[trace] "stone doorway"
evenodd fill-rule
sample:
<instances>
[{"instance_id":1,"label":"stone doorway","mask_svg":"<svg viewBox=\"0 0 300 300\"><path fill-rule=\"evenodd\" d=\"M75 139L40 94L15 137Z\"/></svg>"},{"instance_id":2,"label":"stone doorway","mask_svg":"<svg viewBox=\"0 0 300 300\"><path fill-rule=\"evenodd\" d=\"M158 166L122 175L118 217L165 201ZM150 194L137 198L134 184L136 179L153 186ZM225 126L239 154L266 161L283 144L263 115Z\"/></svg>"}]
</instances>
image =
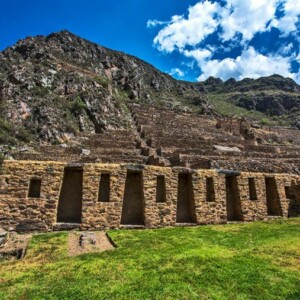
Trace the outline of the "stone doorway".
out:
<instances>
[{"instance_id":1,"label":"stone doorway","mask_svg":"<svg viewBox=\"0 0 300 300\"><path fill-rule=\"evenodd\" d=\"M195 205L193 189L192 174L187 173L183 173L178 175L178 183L177 202L177 206L176 223L196 223Z\"/></svg>"},{"instance_id":2,"label":"stone doorway","mask_svg":"<svg viewBox=\"0 0 300 300\"><path fill-rule=\"evenodd\" d=\"M57 222L68 223L81 223L82 205L83 181L83 169L76 167L66 167L64 171L64 176L59 199L57 215Z\"/></svg>"},{"instance_id":3,"label":"stone doorway","mask_svg":"<svg viewBox=\"0 0 300 300\"><path fill-rule=\"evenodd\" d=\"M121 219L121 225L144 225L144 204L143 181L143 175L141 171L134 171L128 170L126 178L124 195L123 202L122 214Z\"/></svg>"},{"instance_id":4,"label":"stone doorway","mask_svg":"<svg viewBox=\"0 0 300 300\"><path fill-rule=\"evenodd\" d=\"M227 216L227 220L230 221L243 221L243 219L241 209L241 202L238 184L237 177L238 176L226 176L226 200Z\"/></svg>"}]
</instances>

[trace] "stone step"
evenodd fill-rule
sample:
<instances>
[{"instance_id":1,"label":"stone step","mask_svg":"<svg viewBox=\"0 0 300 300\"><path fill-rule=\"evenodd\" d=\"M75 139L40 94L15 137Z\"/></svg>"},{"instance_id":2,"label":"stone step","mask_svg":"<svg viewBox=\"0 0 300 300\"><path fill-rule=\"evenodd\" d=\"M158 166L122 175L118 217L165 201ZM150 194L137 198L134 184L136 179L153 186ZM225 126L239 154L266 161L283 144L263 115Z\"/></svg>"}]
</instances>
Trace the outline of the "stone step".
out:
<instances>
[{"instance_id":1,"label":"stone step","mask_svg":"<svg viewBox=\"0 0 300 300\"><path fill-rule=\"evenodd\" d=\"M175 223L175 226L182 227L191 226L195 226L198 224L194 223Z\"/></svg>"},{"instance_id":2,"label":"stone step","mask_svg":"<svg viewBox=\"0 0 300 300\"><path fill-rule=\"evenodd\" d=\"M120 228L123 229L145 229L145 226L143 225L120 225Z\"/></svg>"},{"instance_id":3,"label":"stone step","mask_svg":"<svg viewBox=\"0 0 300 300\"><path fill-rule=\"evenodd\" d=\"M241 224L246 222L243 221L228 221L225 223L230 224Z\"/></svg>"},{"instance_id":4,"label":"stone step","mask_svg":"<svg viewBox=\"0 0 300 300\"><path fill-rule=\"evenodd\" d=\"M55 223L53 226L53 230L56 231L63 231L78 230L80 229L81 223L66 223L58 222L60 223Z\"/></svg>"}]
</instances>

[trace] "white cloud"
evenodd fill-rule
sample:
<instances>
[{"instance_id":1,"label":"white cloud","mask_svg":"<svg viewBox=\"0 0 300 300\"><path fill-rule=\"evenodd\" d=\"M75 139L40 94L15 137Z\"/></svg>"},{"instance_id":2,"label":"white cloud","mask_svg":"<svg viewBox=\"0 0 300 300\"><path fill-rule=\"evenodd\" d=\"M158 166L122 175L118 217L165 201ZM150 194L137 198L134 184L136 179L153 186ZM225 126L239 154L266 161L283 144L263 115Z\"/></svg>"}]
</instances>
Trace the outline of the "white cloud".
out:
<instances>
[{"instance_id":1,"label":"white cloud","mask_svg":"<svg viewBox=\"0 0 300 300\"><path fill-rule=\"evenodd\" d=\"M273 24L286 36L290 33L295 32L297 28L296 26L296 22L297 24L300 13L300 1L298 0L284 0L283 3L283 7L284 15L278 22Z\"/></svg>"},{"instance_id":2,"label":"white cloud","mask_svg":"<svg viewBox=\"0 0 300 300\"><path fill-rule=\"evenodd\" d=\"M194 60L187 62L184 61L180 64L183 66L185 66L192 70L193 69L194 69L195 64L195 60Z\"/></svg>"},{"instance_id":3,"label":"white cloud","mask_svg":"<svg viewBox=\"0 0 300 300\"><path fill-rule=\"evenodd\" d=\"M250 0L246 1L236 0L227 0L227 6L221 7L217 2L213 3L207 0L196 3L194 6L189 7L187 17L176 15L172 17L170 22L162 29L158 33L154 40L154 43L160 51L172 52L177 49L183 49L186 45L195 46L204 40L208 35L213 33L217 30L219 25L222 29L220 36L223 41L232 40L237 33L241 33L244 41L251 40L255 33L265 31L269 22L274 19L276 10L276 3L280 0ZM151 27L160 24L166 23L155 20L149 20L146 26Z\"/></svg>"},{"instance_id":4,"label":"white cloud","mask_svg":"<svg viewBox=\"0 0 300 300\"><path fill-rule=\"evenodd\" d=\"M219 35L222 42L233 40L237 34L242 34L242 42L250 41L256 33L268 31L273 27L277 28L285 35L295 31L300 14L300 0L249 0L245 1L237 0L226 0L226 5L221 7L217 2L213 3L209 0L205 0L199 2L193 6L189 7L187 18L183 15L176 15L171 18L170 22L164 22L156 20L149 20L146 27L152 27L158 25L167 25L160 30L154 40L154 43L160 51L172 52L177 49L182 50L186 45L195 46L204 40L209 35L220 29ZM281 7L283 16L278 19L275 11Z\"/></svg>"},{"instance_id":5,"label":"white cloud","mask_svg":"<svg viewBox=\"0 0 300 300\"><path fill-rule=\"evenodd\" d=\"M266 31L268 22L274 19L276 10L276 4L279 0L250 0L246 1L236 0L227 0L227 6L222 10L221 15L221 19L220 24L222 28L222 32L221 37L223 41L227 41L233 38L237 33L241 33L243 37L243 41L251 40L256 33Z\"/></svg>"},{"instance_id":6,"label":"white cloud","mask_svg":"<svg viewBox=\"0 0 300 300\"><path fill-rule=\"evenodd\" d=\"M171 52L177 49L183 49L187 45L195 46L206 38L207 36L215 31L218 25L218 23L215 18L220 8L219 4L210 2L206 0L206 1L197 3L197 4L189 8L188 18L184 18L184 16L173 16L169 24L158 33L154 40L154 44L162 51Z\"/></svg>"},{"instance_id":7,"label":"white cloud","mask_svg":"<svg viewBox=\"0 0 300 300\"><path fill-rule=\"evenodd\" d=\"M286 77L295 77L290 71L290 64L289 59L281 56L266 56L259 53L252 47L247 48L249 49L243 51L241 55L234 59L230 58L226 58L222 60L209 60L204 64L200 61L201 64L199 66L203 73L197 80L202 81L206 79L210 76L218 77L224 80L231 78L236 78L234 79L240 80L247 77L250 78L257 78L262 76L266 76L274 74L279 74Z\"/></svg>"},{"instance_id":8,"label":"white cloud","mask_svg":"<svg viewBox=\"0 0 300 300\"><path fill-rule=\"evenodd\" d=\"M288 43L290 44L284 45L279 49L278 53L279 53L284 56L288 56L287 55L291 54L292 51L294 46L293 47L293 43Z\"/></svg>"},{"instance_id":9,"label":"white cloud","mask_svg":"<svg viewBox=\"0 0 300 300\"><path fill-rule=\"evenodd\" d=\"M156 20L148 20L147 23L147 28L156 27L156 26L165 25L169 23L169 22L162 21Z\"/></svg>"},{"instance_id":10,"label":"white cloud","mask_svg":"<svg viewBox=\"0 0 300 300\"><path fill-rule=\"evenodd\" d=\"M300 74L292 73L291 69L292 63L296 58L300 62L298 54L295 49L300 40L297 28L300 14L300 0L224 0L221 6L220 1L202 0L194 5L189 7L187 15L173 15L168 23L155 20L148 21L148 27L159 25L164 25L154 39L154 45L161 51L170 53L176 51L186 58L190 58L192 62L196 62L200 70L199 81L211 76L220 77L225 80L231 77L238 79L246 77L254 78L271 75L275 73L300 80ZM262 54L253 47L248 47L257 33L268 32L275 26L281 33L279 40L274 41L275 48L269 54ZM263 49L265 53L271 46L260 41L259 49ZM241 47L244 49L240 55L231 58L225 56L240 51ZM287 44L285 37L291 34L292 39ZM214 34L214 40L211 39L210 34ZM220 55L225 58L219 59ZM174 71L177 76L180 74Z\"/></svg>"},{"instance_id":11,"label":"white cloud","mask_svg":"<svg viewBox=\"0 0 300 300\"><path fill-rule=\"evenodd\" d=\"M181 69L177 68L172 68L169 73L169 75L179 77L184 77L185 74Z\"/></svg>"},{"instance_id":12,"label":"white cloud","mask_svg":"<svg viewBox=\"0 0 300 300\"><path fill-rule=\"evenodd\" d=\"M206 60L212 56L212 52L210 50L206 49L197 49L195 50L184 50L183 53L186 57L195 59L198 63L202 63L206 61Z\"/></svg>"}]
</instances>

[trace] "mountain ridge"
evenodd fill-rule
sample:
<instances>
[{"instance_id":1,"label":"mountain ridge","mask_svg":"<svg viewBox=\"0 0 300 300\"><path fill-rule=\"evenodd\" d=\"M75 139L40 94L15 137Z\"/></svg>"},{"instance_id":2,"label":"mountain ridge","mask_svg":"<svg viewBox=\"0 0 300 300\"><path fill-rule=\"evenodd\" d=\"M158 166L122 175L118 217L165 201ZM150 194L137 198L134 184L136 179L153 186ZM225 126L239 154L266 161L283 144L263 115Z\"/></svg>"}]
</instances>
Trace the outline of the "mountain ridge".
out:
<instances>
[{"instance_id":1,"label":"mountain ridge","mask_svg":"<svg viewBox=\"0 0 300 300\"><path fill-rule=\"evenodd\" d=\"M244 109L249 112L259 112L258 116L275 120L287 125L292 125L300 121L300 87L292 78L285 78L280 75L276 74L270 76L262 77L255 79L246 78L242 80L238 81L232 78L225 81L210 76L206 81L202 82L209 97L212 102L227 102L228 106L234 105L233 106Z\"/></svg>"},{"instance_id":2,"label":"mountain ridge","mask_svg":"<svg viewBox=\"0 0 300 300\"><path fill-rule=\"evenodd\" d=\"M128 125L128 112L126 106L126 101L145 102L180 109L196 102L200 112L210 114L212 110L203 91L203 86L174 80L170 75L162 73L151 65L133 56L109 49L83 39L67 31L63 31L45 36L30 37L19 41L13 46L6 49L0 53L0 96L2 108L0 117L15 125L28 129L29 133L37 134L39 140L51 142L61 141L80 132L97 132L111 128L122 128ZM68 121L64 126L57 126L61 119Z\"/></svg>"},{"instance_id":3,"label":"mountain ridge","mask_svg":"<svg viewBox=\"0 0 300 300\"><path fill-rule=\"evenodd\" d=\"M212 96L235 107L239 107L247 111L258 111L266 115L280 116L285 115L292 116L293 121L297 119L300 105L300 87L292 80L276 75L258 79L245 79L239 82L232 79L225 81L211 77L203 82L192 82L177 80L146 62L136 57L120 51L112 50L82 38L66 30L44 36L28 37L7 48L0 53L0 143L13 144L22 141L26 143L31 142L62 143L74 138L82 133L93 134L116 128L125 128L130 126L130 113L127 107L128 102L144 103L179 110L217 116L226 115L211 101ZM288 105L284 105L284 99L289 96ZM228 116L234 116L234 108Z\"/></svg>"}]
</instances>

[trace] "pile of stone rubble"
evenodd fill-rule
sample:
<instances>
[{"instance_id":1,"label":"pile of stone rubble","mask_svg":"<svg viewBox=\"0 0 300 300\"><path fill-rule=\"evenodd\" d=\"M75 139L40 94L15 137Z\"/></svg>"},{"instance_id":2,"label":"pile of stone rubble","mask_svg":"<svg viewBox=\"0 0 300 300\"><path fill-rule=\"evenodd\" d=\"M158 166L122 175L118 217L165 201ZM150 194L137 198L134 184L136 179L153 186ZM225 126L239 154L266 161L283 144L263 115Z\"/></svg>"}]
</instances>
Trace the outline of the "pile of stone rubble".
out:
<instances>
[{"instance_id":1,"label":"pile of stone rubble","mask_svg":"<svg viewBox=\"0 0 300 300\"><path fill-rule=\"evenodd\" d=\"M25 256L29 240L30 240L30 235L20 235L14 232L8 232L0 228L0 261L3 260L10 260L21 259Z\"/></svg>"}]
</instances>

